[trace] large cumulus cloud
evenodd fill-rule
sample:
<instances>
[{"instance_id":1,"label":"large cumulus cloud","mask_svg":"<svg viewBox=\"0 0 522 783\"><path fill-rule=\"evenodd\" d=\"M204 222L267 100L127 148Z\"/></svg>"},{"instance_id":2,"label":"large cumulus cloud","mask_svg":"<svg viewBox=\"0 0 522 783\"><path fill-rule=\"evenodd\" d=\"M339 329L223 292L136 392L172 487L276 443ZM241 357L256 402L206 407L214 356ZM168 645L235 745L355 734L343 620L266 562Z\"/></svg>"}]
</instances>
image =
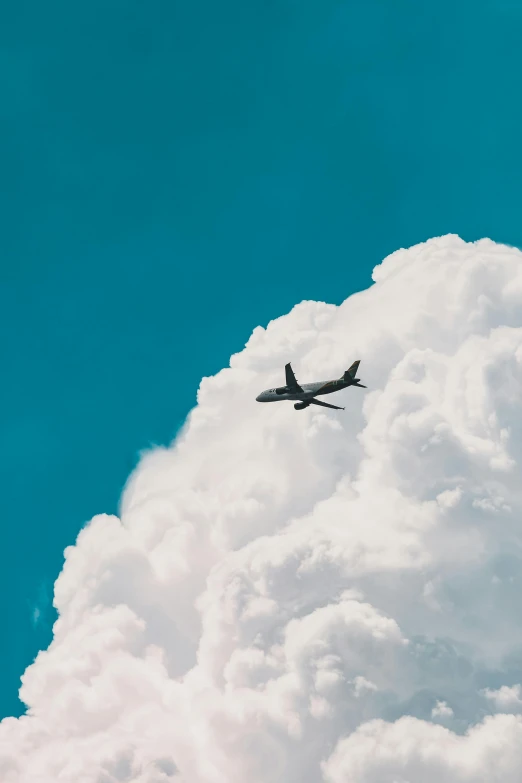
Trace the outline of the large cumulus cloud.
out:
<instances>
[{"instance_id":1,"label":"large cumulus cloud","mask_svg":"<svg viewBox=\"0 0 522 783\"><path fill-rule=\"evenodd\" d=\"M522 552L520 467L522 463L522 253L486 240L470 244L450 235L394 253L374 270L374 285L337 306L305 301L264 329L258 326L246 346L216 377L202 379L197 405L173 447L147 453L124 491L120 517L96 516L69 549L55 588L56 621L52 645L24 673L21 695L28 707L26 716L0 724L0 780L4 783L288 783L492 782L515 783L522 776ZM352 389L338 393L346 411L294 410L292 404L260 405L254 401L259 390L279 384L283 366L290 359L301 381L338 376L358 357L367 391Z\"/></svg>"}]
</instances>

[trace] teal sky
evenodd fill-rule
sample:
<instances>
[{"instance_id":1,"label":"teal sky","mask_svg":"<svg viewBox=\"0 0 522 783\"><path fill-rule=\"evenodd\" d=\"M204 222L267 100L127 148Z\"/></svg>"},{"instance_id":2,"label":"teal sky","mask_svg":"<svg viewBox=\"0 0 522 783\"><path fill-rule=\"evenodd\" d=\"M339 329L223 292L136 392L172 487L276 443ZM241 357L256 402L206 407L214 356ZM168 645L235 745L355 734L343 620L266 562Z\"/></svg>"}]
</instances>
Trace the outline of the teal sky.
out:
<instances>
[{"instance_id":1,"label":"teal sky","mask_svg":"<svg viewBox=\"0 0 522 783\"><path fill-rule=\"evenodd\" d=\"M0 614L3 642L0 676L0 717L24 711L17 697L20 674L51 637L53 582L61 568L63 550L93 513L117 511L119 493L142 448L169 441L194 403L200 377L217 372L244 343L253 328L289 310L298 300L314 298L336 303L369 284L372 267L392 250L450 231L472 240L484 235L522 247L521 71L522 5L514 0L235 0L76 0L20 0L3 4L0 13L0 101L1 177L0 331L1 371Z\"/></svg>"}]
</instances>

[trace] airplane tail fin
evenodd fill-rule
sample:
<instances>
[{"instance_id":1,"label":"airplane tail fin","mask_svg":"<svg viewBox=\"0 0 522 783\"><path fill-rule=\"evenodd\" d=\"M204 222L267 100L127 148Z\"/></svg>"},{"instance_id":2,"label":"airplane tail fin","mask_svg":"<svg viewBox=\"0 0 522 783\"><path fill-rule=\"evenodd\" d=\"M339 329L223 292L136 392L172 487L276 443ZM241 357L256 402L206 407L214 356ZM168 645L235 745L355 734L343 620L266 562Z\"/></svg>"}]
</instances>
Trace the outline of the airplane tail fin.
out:
<instances>
[{"instance_id":1,"label":"airplane tail fin","mask_svg":"<svg viewBox=\"0 0 522 783\"><path fill-rule=\"evenodd\" d=\"M360 360L356 360L350 367L349 369L344 372L343 379L345 381L349 381L353 382L355 378L360 362Z\"/></svg>"}]
</instances>

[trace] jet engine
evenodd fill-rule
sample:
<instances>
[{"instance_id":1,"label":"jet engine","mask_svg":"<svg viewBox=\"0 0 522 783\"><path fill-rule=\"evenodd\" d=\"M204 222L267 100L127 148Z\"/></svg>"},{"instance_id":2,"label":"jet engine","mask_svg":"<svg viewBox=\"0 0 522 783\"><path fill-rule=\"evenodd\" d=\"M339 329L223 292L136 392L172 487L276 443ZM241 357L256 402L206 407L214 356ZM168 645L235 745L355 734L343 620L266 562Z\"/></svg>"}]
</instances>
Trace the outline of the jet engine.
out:
<instances>
[{"instance_id":1,"label":"jet engine","mask_svg":"<svg viewBox=\"0 0 522 783\"><path fill-rule=\"evenodd\" d=\"M297 410L301 410L309 406L311 404L308 402L299 402L294 404L294 408Z\"/></svg>"}]
</instances>

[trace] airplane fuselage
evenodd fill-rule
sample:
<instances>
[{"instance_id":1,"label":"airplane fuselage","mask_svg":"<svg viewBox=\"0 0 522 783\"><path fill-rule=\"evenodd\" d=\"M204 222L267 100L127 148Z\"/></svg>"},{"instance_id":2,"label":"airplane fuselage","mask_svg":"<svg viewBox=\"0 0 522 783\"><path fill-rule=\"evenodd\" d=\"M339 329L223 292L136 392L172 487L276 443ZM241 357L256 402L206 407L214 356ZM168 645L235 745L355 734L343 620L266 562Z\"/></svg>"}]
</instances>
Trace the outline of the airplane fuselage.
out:
<instances>
[{"instance_id":1,"label":"airplane fuselage","mask_svg":"<svg viewBox=\"0 0 522 783\"><path fill-rule=\"evenodd\" d=\"M335 380L321 381L311 383L301 384L302 391L296 392L290 392L286 386L279 387L263 391L256 399L259 402L272 402L284 400L301 401L305 402L320 395L324 395L339 391L352 385L356 385L356 379L350 379L348 380L340 379Z\"/></svg>"},{"instance_id":2,"label":"airplane fuselage","mask_svg":"<svg viewBox=\"0 0 522 783\"><path fill-rule=\"evenodd\" d=\"M350 386L366 387L355 377L361 360L356 360L341 378L332 380L309 383L300 385L297 381L290 363L285 364L285 371L286 385L266 390L257 396L256 401L261 402L273 402L286 400L293 401L295 410L303 410L311 405L340 410L345 410L341 407L315 398L338 391Z\"/></svg>"}]
</instances>

